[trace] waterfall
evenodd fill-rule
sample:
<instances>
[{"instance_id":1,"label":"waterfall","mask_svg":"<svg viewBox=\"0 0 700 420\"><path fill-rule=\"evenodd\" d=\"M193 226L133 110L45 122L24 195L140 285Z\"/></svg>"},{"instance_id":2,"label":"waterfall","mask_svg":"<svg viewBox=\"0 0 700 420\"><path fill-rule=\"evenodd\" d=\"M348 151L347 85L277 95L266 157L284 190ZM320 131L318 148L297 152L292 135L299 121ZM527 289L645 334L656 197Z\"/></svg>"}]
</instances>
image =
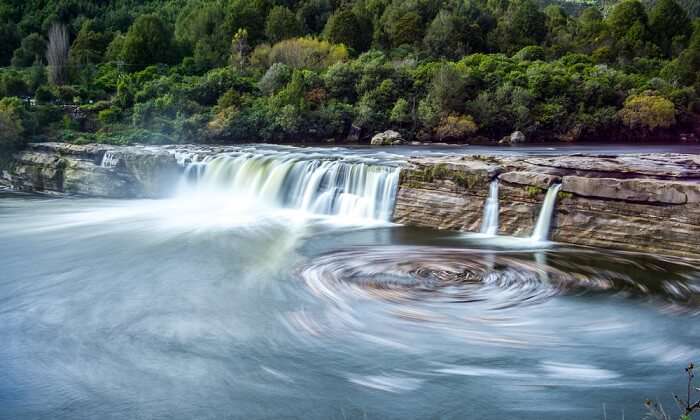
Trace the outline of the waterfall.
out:
<instances>
[{"instance_id":1,"label":"waterfall","mask_svg":"<svg viewBox=\"0 0 700 420\"><path fill-rule=\"evenodd\" d=\"M557 197L561 184L551 185L546 194L545 199L542 205L538 219L531 237L532 240L539 241L547 241L549 237L550 226Z\"/></svg>"},{"instance_id":2,"label":"waterfall","mask_svg":"<svg viewBox=\"0 0 700 420\"><path fill-rule=\"evenodd\" d=\"M114 155L111 151L106 151L103 156L100 166L104 168L111 168L116 167L119 161L119 158Z\"/></svg>"},{"instance_id":3,"label":"waterfall","mask_svg":"<svg viewBox=\"0 0 700 420\"><path fill-rule=\"evenodd\" d=\"M481 233L491 236L495 236L498 231L499 213L498 180L494 179L490 184L489 195L485 203L484 211L481 229Z\"/></svg>"},{"instance_id":4,"label":"waterfall","mask_svg":"<svg viewBox=\"0 0 700 420\"><path fill-rule=\"evenodd\" d=\"M389 221L392 215L400 168L394 166L384 165L364 161L348 160L330 156L306 155L299 153L268 153L222 154L211 156L200 161L187 163L180 186L181 195L206 194L224 195L239 200L275 207L299 209L310 213L326 215L338 215L355 218Z\"/></svg>"}]
</instances>

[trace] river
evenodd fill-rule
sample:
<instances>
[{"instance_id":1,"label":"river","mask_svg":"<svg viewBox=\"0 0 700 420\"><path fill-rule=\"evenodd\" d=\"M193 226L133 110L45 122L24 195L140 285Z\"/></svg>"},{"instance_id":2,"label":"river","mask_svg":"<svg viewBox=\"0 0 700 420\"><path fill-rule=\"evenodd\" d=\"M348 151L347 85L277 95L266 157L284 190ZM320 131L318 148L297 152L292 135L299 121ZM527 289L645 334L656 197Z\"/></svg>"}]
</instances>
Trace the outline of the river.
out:
<instances>
[{"instance_id":1,"label":"river","mask_svg":"<svg viewBox=\"0 0 700 420\"><path fill-rule=\"evenodd\" d=\"M174 197L160 200L118 200L1 193L0 206L0 419L421 419L597 419L642 418L644 399L658 399L673 413L672 393L685 390L684 368L690 360L700 361L700 266L686 260L557 245L545 241L417 229L389 223L401 157L414 151L408 147L378 154L375 149L308 151L285 148L264 148L200 160L190 157Z\"/></svg>"}]
</instances>

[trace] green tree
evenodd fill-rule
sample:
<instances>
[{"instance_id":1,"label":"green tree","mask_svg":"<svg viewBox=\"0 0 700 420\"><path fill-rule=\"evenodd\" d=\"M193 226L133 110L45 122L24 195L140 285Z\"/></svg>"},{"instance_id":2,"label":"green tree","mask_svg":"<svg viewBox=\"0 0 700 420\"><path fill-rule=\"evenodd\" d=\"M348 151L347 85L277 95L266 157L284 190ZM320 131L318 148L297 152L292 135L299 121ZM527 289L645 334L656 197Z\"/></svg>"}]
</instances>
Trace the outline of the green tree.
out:
<instances>
[{"instance_id":1,"label":"green tree","mask_svg":"<svg viewBox=\"0 0 700 420\"><path fill-rule=\"evenodd\" d=\"M371 25L364 22L351 9L343 9L333 14L328 20L324 32L325 36L331 43L338 44L343 44L351 48L357 52L364 52L369 48L372 38Z\"/></svg>"},{"instance_id":2,"label":"green tree","mask_svg":"<svg viewBox=\"0 0 700 420\"><path fill-rule=\"evenodd\" d=\"M427 28L423 43L426 52L435 57L448 58L455 59L483 48L483 35L481 27L477 24L471 22L464 16L442 9L438 13Z\"/></svg>"},{"instance_id":3,"label":"green tree","mask_svg":"<svg viewBox=\"0 0 700 420\"><path fill-rule=\"evenodd\" d=\"M295 37L301 34L301 27L294 13L291 12L287 7L281 6L276 6L271 9L266 21L265 28L265 33L268 39L274 43L287 39Z\"/></svg>"},{"instance_id":4,"label":"green tree","mask_svg":"<svg viewBox=\"0 0 700 420\"><path fill-rule=\"evenodd\" d=\"M174 49L172 32L164 22L156 15L141 15L133 24L126 35L121 53L121 57L129 67L130 70L139 70L153 64L164 63L172 63L176 55Z\"/></svg>"},{"instance_id":5,"label":"green tree","mask_svg":"<svg viewBox=\"0 0 700 420\"><path fill-rule=\"evenodd\" d=\"M24 113L22 103L20 99L15 97L7 97L0 100L0 152L3 149L13 149L21 145L25 129L22 122Z\"/></svg>"},{"instance_id":6,"label":"green tree","mask_svg":"<svg viewBox=\"0 0 700 420\"><path fill-rule=\"evenodd\" d=\"M6 66L10 64L15 49L18 48L20 42L16 27L16 25L10 22L0 23L0 40L3 40L0 43L0 66Z\"/></svg>"},{"instance_id":7,"label":"green tree","mask_svg":"<svg viewBox=\"0 0 700 420\"><path fill-rule=\"evenodd\" d=\"M11 62L13 67L27 67L32 65L35 63L39 63L43 62L46 50L46 42L43 37L37 33L32 33L23 39L19 48L15 50Z\"/></svg>"},{"instance_id":8,"label":"green tree","mask_svg":"<svg viewBox=\"0 0 700 420\"><path fill-rule=\"evenodd\" d=\"M87 20L82 24L81 28L72 44L70 48L70 55L69 60L72 67L75 68L83 65L100 63L102 61L107 48L111 40L110 34L104 33L97 30L93 20Z\"/></svg>"},{"instance_id":9,"label":"green tree","mask_svg":"<svg viewBox=\"0 0 700 420\"><path fill-rule=\"evenodd\" d=\"M674 53L674 46L684 47L688 39L692 33L692 25L687 13L675 0L658 0L651 12L649 18L651 30L655 41L665 55L670 58Z\"/></svg>"},{"instance_id":10,"label":"green tree","mask_svg":"<svg viewBox=\"0 0 700 420\"><path fill-rule=\"evenodd\" d=\"M185 45L192 51L196 63L201 69L219 67L225 64L229 51L229 40L231 35L224 24L225 20L224 13L219 4L213 3L190 2L184 10L178 16L175 27L175 36L177 40Z\"/></svg>"},{"instance_id":11,"label":"green tree","mask_svg":"<svg viewBox=\"0 0 700 420\"><path fill-rule=\"evenodd\" d=\"M506 13L498 22L497 27L492 36L496 45L500 51L510 54L516 52L525 46L541 44L547 35L547 18L545 14L541 12L536 4L530 0L516 0L511 3Z\"/></svg>"}]
</instances>

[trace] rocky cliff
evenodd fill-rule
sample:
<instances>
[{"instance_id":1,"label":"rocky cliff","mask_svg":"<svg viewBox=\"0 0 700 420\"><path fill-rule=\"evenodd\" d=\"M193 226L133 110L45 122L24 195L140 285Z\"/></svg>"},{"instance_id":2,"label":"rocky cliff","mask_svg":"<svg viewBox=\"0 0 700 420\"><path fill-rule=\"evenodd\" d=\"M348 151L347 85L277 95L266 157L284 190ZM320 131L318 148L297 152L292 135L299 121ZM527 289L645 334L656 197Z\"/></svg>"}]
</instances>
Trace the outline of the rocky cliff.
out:
<instances>
[{"instance_id":1,"label":"rocky cliff","mask_svg":"<svg viewBox=\"0 0 700 420\"><path fill-rule=\"evenodd\" d=\"M413 159L402 173L394 218L399 223L478 233L489 183L497 178L499 182L500 223L498 232L505 235L530 236L548 187L556 183L561 184L550 235L554 241L582 245L685 256L700 257L700 156L676 154L640 154L620 156L594 156L518 157L470 156Z\"/></svg>"},{"instance_id":2,"label":"rocky cliff","mask_svg":"<svg viewBox=\"0 0 700 420\"><path fill-rule=\"evenodd\" d=\"M538 157L488 156L473 155L411 159L401 173L393 220L404 224L459 231L479 232L490 183L496 178L499 183L499 234L527 237L531 234L547 189L554 184L561 184L552 224L552 240L565 243L684 256L700 257L700 156L677 154L641 154L618 156L586 156L582 155ZM73 145L58 143L32 144L15 155L12 163L1 172L0 183L18 190L52 192L115 198L154 198L166 196L175 188L189 156L196 154L199 158L227 151L226 147L184 146L141 146Z\"/></svg>"},{"instance_id":3,"label":"rocky cliff","mask_svg":"<svg viewBox=\"0 0 700 420\"><path fill-rule=\"evenodd\" d=\"M99 197L122 198L154 198L166 196L171 193L182 170L178 162L177 150L172 148L137 146L124 147L104 145L74 145L62 143L39 143L30 145L23 151L16 153L9 167L3 169L0 183L18 190L54 193L66 193Z\"/></svg>"}]
</instances>

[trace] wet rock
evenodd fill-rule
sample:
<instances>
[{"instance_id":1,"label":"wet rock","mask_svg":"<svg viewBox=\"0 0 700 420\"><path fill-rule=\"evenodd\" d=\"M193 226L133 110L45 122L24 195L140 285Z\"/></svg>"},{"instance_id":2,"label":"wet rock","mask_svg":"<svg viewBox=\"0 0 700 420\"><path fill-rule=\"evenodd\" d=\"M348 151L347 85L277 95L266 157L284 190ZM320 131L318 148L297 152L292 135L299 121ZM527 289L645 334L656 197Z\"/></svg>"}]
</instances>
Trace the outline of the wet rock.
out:
<instances>
[{"instance_id":1,"label":"wet rock","mask_svg":"<svg viewBox=\"0 0 700 420\"><path fill-rule=\"evenodd\" d=\"M499 179L504 182L528 186L533 186L541 188L547 188L553 184L561 181L561 178L555 175L552 175L525 171L521 172L514 172L516 171L500 174Z\"/></svg>"},{"instance_id":2,"label":"wet rock","mask_svg":"<svg viewBox=\"0 0 700 420\"><path fill-rule=\"evenodd\" d=\"M372 145L394 145L401 144L405 142L400 133L393 130L388 130L384 132L379 133L372 137L371 142Z\"/></svg>"},{"instance_id":3,"label":"wet rock","mask_svg":"<svg viewBox=\"0 0 700 420\"><path fill-rule=\"evenodd\" d=\"M635 154L637 155L605 156L582 155L541 157L496 156L489 157L470 155L411 159L411 166L402 172L394 217L402 224L454 230L478 232L483 215L485 198L488 193L488 177L501 171L499 194L499 234L525 237L531 234L539 213L546 189L554 183L562 182L553 218L551 237L555 241L572 244L700 258L700 156L684 154ZM447 174L441 178L429 175L434 173ZM453 180L472 180L461 185Z\"/></svg>"}]
</instances>

